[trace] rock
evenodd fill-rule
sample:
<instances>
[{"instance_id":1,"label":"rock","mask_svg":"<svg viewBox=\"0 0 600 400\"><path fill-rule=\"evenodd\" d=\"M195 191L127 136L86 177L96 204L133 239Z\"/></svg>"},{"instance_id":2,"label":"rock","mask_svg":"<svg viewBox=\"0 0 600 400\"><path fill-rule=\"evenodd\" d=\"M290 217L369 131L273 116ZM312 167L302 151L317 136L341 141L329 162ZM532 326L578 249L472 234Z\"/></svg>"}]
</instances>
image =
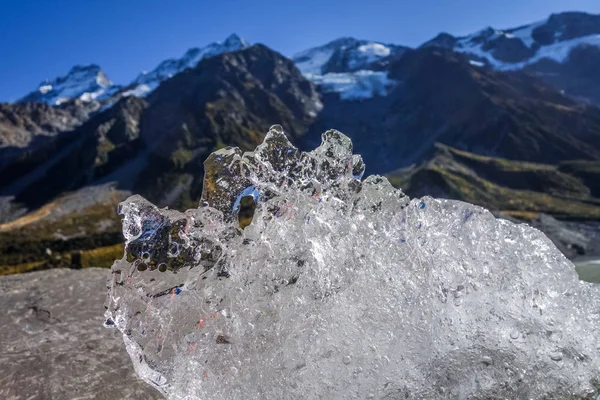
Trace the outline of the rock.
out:
<instances>
[{"instance_id":1,"label":"rock","mask_svg":"<svg viewBox=\"0 0 600 400\"><path fill-rule=\"evenodd\" d=\"M92 268L78 271L60 269L0 277L0 398L7 400L29 399L33 400L54 399L161 399L162 395L136 377L130 360L125 351L121 332L104 328L102 303L105 298L107 269Z\"/></svg>"},{"instance_id":2,"label":"rock","mask_svg":"<svg viewBox=\"0 0 600 400\"><path fill-rule=\"evenodd\" d=\"M589 240L585 235L575 230L571 229L564 223L555 219L551 216L544 214L540 214L531 221L531 225L545 233L553 242L561 252L571 259L586 254L586 251Z\"/></svg>"}]
</instances>

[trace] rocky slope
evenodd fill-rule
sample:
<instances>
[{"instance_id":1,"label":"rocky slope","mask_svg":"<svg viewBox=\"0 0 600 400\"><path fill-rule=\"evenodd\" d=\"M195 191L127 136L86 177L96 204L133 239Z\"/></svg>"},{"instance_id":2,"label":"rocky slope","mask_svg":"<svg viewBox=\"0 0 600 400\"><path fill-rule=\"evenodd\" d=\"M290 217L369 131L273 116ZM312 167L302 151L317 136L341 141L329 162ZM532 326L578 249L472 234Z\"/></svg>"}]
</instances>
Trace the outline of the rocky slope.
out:
<instances>
[{"instance_id":1,"label":"rocky slope","mask_svg":"<svg viewBox=\"0 0 600 400\"><path fill-rule=\"evenodd\" d=\"M523 162L499 158L482 156L459 150L437 143L434 150L429 153L427 158L418 164L388 174L389 179L411 196L420 197L428 194L437 197L452 198L481 205L489 209L520 217L529 218L541 213L552 214L561 218L586 219L600 219L600 199L597 191L600 180L600 161L586 162L583 166L573 167L569 162L556 165ZM580 179L580 174L583 169L592 170L586 182Z\"/></svg>"},{"instance_id":2,"label":"rocky slope","mask_svg":"<svg viewBox=\"0 0 600 400\"><path fill-rule=\"evenodd\" d=\"M3 151L15 152L19 149L25 150L38 147L46 138L55 136L59 133L70 131L79 126L86 121L101 108L101 104L95 101L85 102L78 100L74 100L63 103L59 106L51 106L45 103L33 102L9 104L0 102L0 167L5 159Z\"/></svg>"},{"instance_id":3,"label":"rocky slope","mask_svg":"<svg viewBox=\"0 0 600 400\"><path fill-rule=\"evenodd\" d=\"M358 153L362 154L370 172L383 173L420 161L437 142L479 154L526 161L549 163L575 159L600 160L600 108L584 105L547 87L544 83L522 72L500 72L471 65L465 56L446 49L427 47L408 51L403 56L389 61L387 72L394 83L386 96L377 96L359 101L349 101L336 93L325 93L323 100L325 106L303 141L306 148L318 143L320 133L333 126L351 136Z\"/></svg>"}]
</instances>

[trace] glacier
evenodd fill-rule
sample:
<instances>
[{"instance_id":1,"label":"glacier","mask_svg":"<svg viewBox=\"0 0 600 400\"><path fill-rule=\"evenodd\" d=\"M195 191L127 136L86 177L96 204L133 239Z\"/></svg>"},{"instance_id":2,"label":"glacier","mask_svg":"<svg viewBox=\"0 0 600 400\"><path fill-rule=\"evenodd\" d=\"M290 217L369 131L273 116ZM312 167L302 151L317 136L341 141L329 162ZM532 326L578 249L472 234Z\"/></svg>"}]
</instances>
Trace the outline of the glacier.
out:
<instances>
[{"instance_id":1,"label":"glacier","mask_svg":"<svg viewBox=\"0 0 600 400\"><path fill-rule=\"evenodd\" d=\"M386 96L393 87L397 86L398 82L388 78L388 71L359 70L359 71L339 73L329 73L321 75L316 75L306 74L305 77L321 88L324 93L338 93L341 100L353 100L368 99L377 96Z\"/></svg>"},{"instance_id":2,"label":"glacier","mask_svg":"<svg viewBox=\"0 0 600 400\"><path fill-rule=\"evenodd\" d=\"M341 100L352 101L368 99L378 96L386 96L391 89L399 83L389 78L387 71L378 71L370 69L377 62L385 62L386 58L393 56L399 56L406 48L394 45L387 45L382 43L356 39L347 37L338 39L319 47L309 49L294 55L292 59L305 78L309 80L322 89L323 93L338 93Z\"/></svg>"},{"instance_id":3,"label":"glacier","mask_svg":"<svg viewBox=\"0 0 600 400\"><path fill-rule=\"evenodd\" d=\"M531 227L496 218L487 210L467 203L429 197L410 199L381 176L362 177L366 168L360 156L353 154L351 141L337 130L326 131L321 145L311 152L301 152L289 142L280 126L273 126L255 151L243 153L237 147L218 150L206 159L204 190L199 208L183 212L160 209L136 194L119 205L126 245L124 257L114 263L108 279L105 325L120 330L138 375L170 399L533 399L595 398L600 393L600 286L579 281L574 268L545 235ZM252 222L243 229L239 225L240 204L255 203Z\"/></svg>"}]
</instances>

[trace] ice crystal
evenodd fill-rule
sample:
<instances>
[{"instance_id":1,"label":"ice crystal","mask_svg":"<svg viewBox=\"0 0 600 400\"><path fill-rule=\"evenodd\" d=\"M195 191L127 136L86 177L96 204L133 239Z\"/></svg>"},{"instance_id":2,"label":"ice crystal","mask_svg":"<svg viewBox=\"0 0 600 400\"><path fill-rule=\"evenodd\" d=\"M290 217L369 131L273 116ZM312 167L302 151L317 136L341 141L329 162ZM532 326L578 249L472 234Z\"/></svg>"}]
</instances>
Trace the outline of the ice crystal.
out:
<instances>
[{"instance_id":1,"label":"ice crystal","mask_svg":"<svg viewBox=\"0 0 600 400\"><path fill-rule=\"evenodd\" d=\"M411 200L379 175L361 180L365 166L347 137L334 130L324 133L322 145L307 154L292 146L279 126L274 126L254 152L244 153L233 147L214 152L205 163L205 187L200 208L182 212L158 208L137 195L120 204L126 243L125 257L112 266L106 312L107 324L121 330L138 375L172 399L470 399L508 398L533 399L595 396L600 370L600 287L578 281L574 267L542 233L530 227L494 218L488 210L462 202L427 197ZM244 196L252 196L256 206L252 223L242 230L236 218Z\"/></svg>"}]
</instances>

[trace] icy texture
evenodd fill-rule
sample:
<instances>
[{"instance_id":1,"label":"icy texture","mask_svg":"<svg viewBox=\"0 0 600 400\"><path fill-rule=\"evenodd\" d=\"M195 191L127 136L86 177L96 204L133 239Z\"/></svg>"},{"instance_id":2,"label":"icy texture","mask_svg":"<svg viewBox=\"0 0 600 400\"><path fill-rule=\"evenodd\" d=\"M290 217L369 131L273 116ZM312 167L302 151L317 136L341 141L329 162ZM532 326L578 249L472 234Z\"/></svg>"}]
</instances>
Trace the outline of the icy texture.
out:
<instances>
[{"instance_id":1,"label":"icy texture","mask_svg":"<svg viewBox=\"0 0 600 400\"><path fill-rule=\"evenodd\" d=\"M107 304L107 326L116 326L122 333L138 374L172 399L533 399L597 395L594 385L600 376L600 287L580 282L572 265L539 230L497 219L485 209L461 202L428 198L410 200L383 177L373 176L360 180L365 167L359 156L353 156L350 139L335 130L324 133L322 145L310 153L301 153L288 142L280 127L274 126L253 154L232 148L216 151L206 162L205 190L202 207L182 213L158 208L136 195L121 204L126 241L126 256L112 267ZM257 206L252 224L241 230L235 218L242 196L254 196Z\"/></svg>"}]
</instances>

